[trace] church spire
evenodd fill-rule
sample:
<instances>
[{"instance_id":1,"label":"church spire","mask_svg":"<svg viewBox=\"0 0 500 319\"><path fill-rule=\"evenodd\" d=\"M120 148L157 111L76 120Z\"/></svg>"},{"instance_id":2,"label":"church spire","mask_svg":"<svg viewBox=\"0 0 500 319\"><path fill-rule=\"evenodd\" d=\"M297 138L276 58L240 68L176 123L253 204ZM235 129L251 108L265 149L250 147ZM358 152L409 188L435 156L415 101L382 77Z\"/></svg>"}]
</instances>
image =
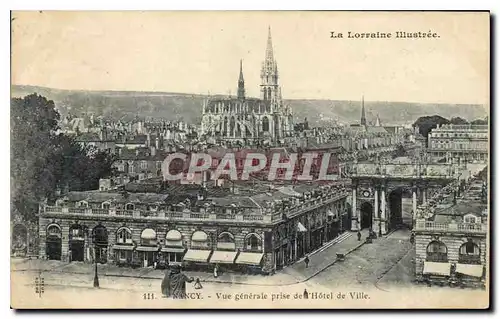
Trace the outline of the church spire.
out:
<instances>
[{"instance_id":1,"label":"church spire","mask_svg":"<svg viewBox=\"0 0 500 319\"><path fill-rule=\"evenodd\" d=\"M364 94L362 97L362 103L361 120L361 125L367 126L366 125L366 117L365 113L364 98Z\"/></svg>"},{"instance_id":2,"label":"church spire","mask_svg":"<svg viewBox=\"0 0 500 319\"><path fill-rule=\"evenodd\" d=\"M377 114L377 118L376 121L375 126L381 126L379 114Z\"/></svg>"},{"instance_id":3,"label":"church spire","mask_svg":"<svg viewBox=\"0 0 500 319\"><path fill-rule=\"evenodd\" d=\"M245 95L244 80L242 66L242 60L240 60L240 70L238 84L238 89L237 93L238 99L243 100L245 99Z\"/></svg>"},{"instance_id":4,"label":"church spire","mask_svg":"<svg viewBox=\"0 0 500 319\"><path fill-rule=\"evenodd\" d=\"M268 28L268 37L266 51L266 56L265 61L268 63L273 63L274 65L274 58L272 41L271 30L270 25Z\"/></svg>"}]
</instances>

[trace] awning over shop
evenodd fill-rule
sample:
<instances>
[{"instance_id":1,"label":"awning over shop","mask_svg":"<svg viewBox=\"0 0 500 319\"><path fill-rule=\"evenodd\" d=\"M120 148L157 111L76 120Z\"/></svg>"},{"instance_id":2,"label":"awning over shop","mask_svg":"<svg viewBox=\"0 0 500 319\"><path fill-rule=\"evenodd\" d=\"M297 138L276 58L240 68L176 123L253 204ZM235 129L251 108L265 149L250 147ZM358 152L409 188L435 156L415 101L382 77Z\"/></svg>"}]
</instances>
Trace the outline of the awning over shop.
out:
<instances>
[{"instance_id":1,"label":"awning over shop","mask_svg":"<svg viewBox=\"0 0 500 319\"><path fill-rule=\"evenodd\" d=\"M212 250L199 250L189 249L186 253L183 260L185 261L198 262L207 262L209 258L211 251Z\"/></svg>"},{"instance_id":2,"label":"awning over shop","mask_svg":"<svg viewBox=\"0 0 500 319\"><path fill-rule=\"evenodd\" d=\"M147 252L157 252L159 250L157 246L138 246L136 250L138 251Z\"/></svg>"},{"instance_id":3,"label":"awning over shop","mask_svg":"<svg viewBox=\"0 0 500 319\"><path fill-rule=\"evenodd\" d=\"M211 258L210 259L210 263L221 263L230 264L234 263L235 260L237 255L237 252L231 251L214 251Z\"/></svg>"},{"instance_id":4,"label":"awning over shop","mask_svg":"<svg viewBox=\"0 0 500 319\"><path fill-rule=\"evenodd\" d=\"M112 248L116 250L128 250L132 251L134 248L134 246L132 245L121 245L115 244L117 245L113 245Z\"/></svg>"},{"instance_id":5,"label":"awning over shop","mask_svg":"<svg viewBox=\"0 0 500 319\"><path fill-rule=\"evenodd\" d=\"M428 262L427 262L424 262L424 267L423 274L433 274L438 275L449 276L450 274L451 268L451 264L449 263Z\"/></svg>"},{"instance_id":6,"label":"awning over shop","mask_svg":"<svg viewBox=\"0 0 500 319\"><path fill-rule=\"evenodd\" d=\"M307 230L302 223L298 222L297 227L297 231L300 232L307 232Z\"/></svg>"},{"instance_id":7,"label":"awning over shop","mask_svg":"<svg viewBox=\"0 0 500 319\"><path fill-rule=\"evenodd\" d=\"M185 249L184 247L164 247L160 250L163 252L181 253L182 253L186 250Z\"/></svg>"},{"instance_id":8,"label":"awning over shop","mask_svg":"<svg viewBox=\"0 0 500 319\"><path fill-rule=\"evenodd\" d=\"M236 260L236 264L253 265L259 265L263 257L263 253L258 253L240 252Z\"/></svg>"},{"instance_id":9,"label":"awning over shop","mask_svg":"<svg viewBox=\"0 0 500 319\"><path fill-rule=\"evenodd\" d=\"M475 277L482 277L483 273L483 267L482 265L462 264L456 264L456 272L459 273L470 276Z\"/></svg>"}]
</instances>

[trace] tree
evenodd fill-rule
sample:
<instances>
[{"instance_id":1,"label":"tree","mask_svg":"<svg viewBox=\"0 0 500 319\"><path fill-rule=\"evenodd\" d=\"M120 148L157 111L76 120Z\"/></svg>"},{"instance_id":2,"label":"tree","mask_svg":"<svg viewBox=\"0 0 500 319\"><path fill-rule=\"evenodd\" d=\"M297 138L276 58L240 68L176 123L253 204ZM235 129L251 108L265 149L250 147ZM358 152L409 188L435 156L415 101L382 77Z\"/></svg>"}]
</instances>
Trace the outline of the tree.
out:
<instances>
[{"instance_id":1,"label":"tree","mask_svg":"<svg viewBox=\"0 0 500 319\"><path fill-rule=\"evenodd\" d=\"M460 125L466 125L470 123L466 120L460 117L454 117L452 118L451 118L450 122L451 124Z\"/></svg>"},{"instance_id":2,"label":"tree","mask_svg":"<svg viewBox=\"0 0 500 319\"><path fill-rule=\"evenodd\" d=\"M488 118L484 118L486 119L478 119L474 120L469 124L476 125L488 125Z\"/></svg>"},{"instance_id":3,"label":"tree","mask_svg":"<svg viewBox=\"0 0 500 319\"><path fill-rule=\"evenodd\" d=\"M420 134L426 138L426 147L427 145L427 139L429 132L433 129L437 127L437 125L449 124L451 122L448 120L438 115L435 115L431 116L424 116L417 119L413 125L413 127L418 127L419 131Z\"/></svg>"},{"instance_id":4,"label":"tree","mask_svg":"<svg viewBox=\"0 0 500 319\"><path fill-rule=\"evenodd\" d=\"M112 172L111 166L114 158L108 153L95 151L82 147L70 137L57 133L60 116L55 107L54 102L36 94L32 94L22 98L11 98L11 211L22 215L25 220L35 220L38 204L45 199L51 200L55 198L57 189L62 189L66 188L82 190L97 189L99 178L109 176Z\"/></svg>"}]
</instances>

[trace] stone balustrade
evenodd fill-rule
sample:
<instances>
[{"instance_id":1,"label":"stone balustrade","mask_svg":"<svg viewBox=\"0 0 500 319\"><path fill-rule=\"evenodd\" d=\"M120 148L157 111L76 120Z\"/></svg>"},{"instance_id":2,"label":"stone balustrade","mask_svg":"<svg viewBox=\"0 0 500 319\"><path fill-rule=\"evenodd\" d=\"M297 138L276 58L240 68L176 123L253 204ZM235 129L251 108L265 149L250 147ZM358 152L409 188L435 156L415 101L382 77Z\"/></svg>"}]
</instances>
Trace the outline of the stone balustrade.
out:
<instances>
[{"instance_id":1,"label":"stone balustrade","mask_svg":"<svg viewBox=\"0 0 500 319\"><path fill-rule=\"evenodd\" d=\"M202 221L204 220L231 221L239 223L262 223L266 224L278 222L283 219L283 213L286 213L287 218L291 218L304 212L309 211L342 198L348 196L348 192L345 188L334 192L327 193L300 201L299 203L285 209L285 210L274 211L263 210L264 214L250 214L246 213L240 214L221 214L209 211L205 212L195 212L188 210L182 212L161 210L155 211L137 210L126 210L113 208L107 209L81 207L81 208L58 206L44 206L42 214L53 216L59 215L70 216L120 217L122 218L163 220L167 221L174 220L183 220Z\"/></svg>"},{"instance_id":2,"label":"stone balustrade","mask_svg":"<svg viewBox=\"0 0 500 319\"><path fill-rule=\"evenodd\" d=\"M352 177L380 177L387 176L394 177L429 178L442 178L451 179L455 177L456 173L452 166L448 164L413 164L415 163L407 164L387 164L365 163L356 163L352 165L351 174Z\"/></svg>"},{"instance_id":3,"label":"stone balustrade","mask_svg":"<svg viewBox=\"0 0 500 319\"><path fill-rule=\"evenodd\" d=\"M431 221L421 220L417 220L415 224L414 230L417 231L442 232L450 232L471 233L475 233L486 234L487 230L487 225L482 223L438 223Z\"/></svg>"}]
</instances>

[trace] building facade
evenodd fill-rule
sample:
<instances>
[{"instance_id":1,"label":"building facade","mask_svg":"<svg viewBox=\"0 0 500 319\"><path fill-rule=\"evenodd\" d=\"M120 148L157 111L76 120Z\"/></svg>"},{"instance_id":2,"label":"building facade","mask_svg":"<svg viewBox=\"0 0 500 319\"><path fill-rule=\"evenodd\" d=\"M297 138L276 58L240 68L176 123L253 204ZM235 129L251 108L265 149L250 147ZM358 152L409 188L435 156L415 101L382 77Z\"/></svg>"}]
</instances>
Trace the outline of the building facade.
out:
<instances>
[{"instance_id":1,"label":"building facade","mask_svg":"<svg viewBox=\"0 0 500 319\"><path fill-rule=\"evenodd\" d=\"M431 131L428 136L428 148L427 152L431 155L434 160L444 160L449 161L457 157L463 163L487 163L488 159L489 139L488 125L458 125L448 124L439 126Z\"/></svg>"},{"instance_id":2,"label":"building facade","mask_svg":"<svg viewBox=\"0 0 500 319\"><path fill-rule=\"evenodd\" d=\"M488 222L487 201L487 190L485 181L475 179L465 187L457 187L441 196L433 207L425 206L418 211L416 225L414 229L415 237L415 254L416 258L415 269L417 282L424 282L430 285L434 284L467 287L485 287L488 248L487 239Z\"/></svg>"},{"instance_id":3,"label":"building facade","mask_svg":"<svg viewBox=\"0 0 500 319\"><path fill-rule=\"evenodd\" d=\"M196 268L209 268L217 264L229 269L270 273L296 261L335 238L350 226L346 206L348 192L342 184L318 186L300 185L300 192L289 189L250 196L233 196L207 199L170 196L165 194L151 193L103 192L98 191L82 192L71 192L53 205L40 204L39 230L41 258L70 262L77 261L112 263L135 267L155 267L162 261L169 264L177 263Z\"/></svg>"},{"instance_id":4,"label":"building facade","mask_svg":"<svg viewBox=\"0 0 500 319\"><path fill-rule=\"evenodd\" d=\"M271 33L269 29L265 58L261 70L260 98L246 97L242 63L240 60L240 72L238 82L237 97L210 98L203 103L201 128L202 134L219 138L223 140L240 141L244 143L249 141L262 140L276 141L292 135L294 128L291 108L284 103L279 80L278 66L274 57Z\"/></svg>"}]
</instances>

